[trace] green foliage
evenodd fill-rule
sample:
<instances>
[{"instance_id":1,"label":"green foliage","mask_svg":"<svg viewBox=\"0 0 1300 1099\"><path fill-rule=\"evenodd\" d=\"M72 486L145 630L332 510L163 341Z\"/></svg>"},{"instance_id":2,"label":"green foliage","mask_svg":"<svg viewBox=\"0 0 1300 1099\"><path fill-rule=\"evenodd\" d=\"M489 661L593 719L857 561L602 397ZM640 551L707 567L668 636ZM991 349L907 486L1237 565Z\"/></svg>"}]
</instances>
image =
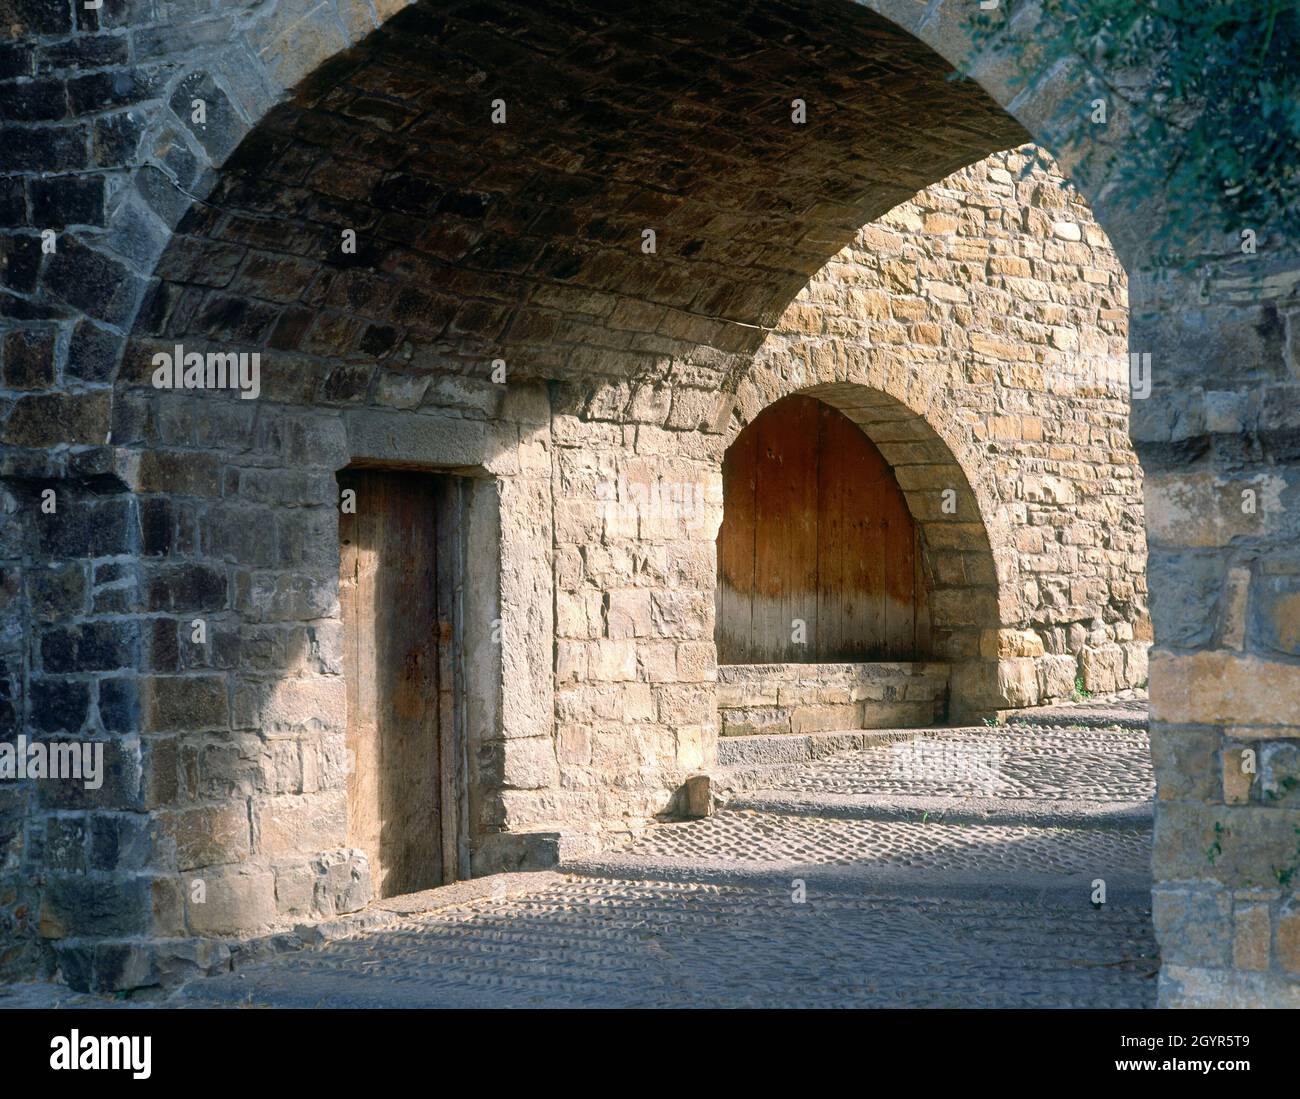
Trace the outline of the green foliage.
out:
<instances>
[{"instance_id":1,"label":"green foliage","mask_svg":"<svg viewBox=\"0 0 1300 1099\"><path fill-rule=\"evenodd\" d=\"M1001 39L1002 28L1035 0L1004 0L998 8L978 14L977 44L994 44L1023 59L1022 80L1048 71L1063 61L1081 62L1108 88L1102 95L1112 103L1121 96L1134 117L1134 138L1111 156L1104 175L1116 185L1117 197L1134 205L1162 181L1177 223L1210 227L1238 239L1245 228L1294 239L1300 232L1300 0L1037 0L1045 19L1027 39ZM1067 132L1039 135L1059 144L1085 142L1094 126L1091 103L1082 103Z\"/></svg>"},{"instance_id":2,"label":"green foliage","mask_svg":"<svg viewBox=\"0 0 1300 1099\"><path fill-rule=\"evenodd\" d=\"M1076 674L1073 692L1073 697L1075 701L1086 700L1092 698L1092 692L1086 689L1082 674Z\"/></svg>"},{"instance_id":3,"label":"green foliage","mask_svg":"<svg viewBox=\"0 0 1300 1099\"><path fill-rule=\"evenodd\" d=\"M1284 798L1295 788L1300 784L1300 780L1292 775L1285 775L1275 784L1275 788L1264 791L1268 797L1273 800L1280 800Z\"/></svg>"},{"instance_id":4,"label":"green foliage","mask_svg":"<svg viewBox=\"0 0 1300 1099\"><path fill-rule=\"evenodd\" d=\"M1281 887L1289 887L1300 871L1300 825L1295 825L1293 829L1294 834L1298 837L1295 851L1290 865L1282 868L1273 867L1273 874Z\"/></svg>"},{"instance_id":5,"label":"green foliage","mask_svg":"<svg viewBox=\"0 0 1300 1099\"><path fill-rule=\"evenodd\" d=\"M1222 854L1222 839L1226 833L1226 831L1222 823L1216 821L1214 825L1214 840L1207 852L1207 861L1213 866L1218 856Z\"/></svg>"}]
</instances>

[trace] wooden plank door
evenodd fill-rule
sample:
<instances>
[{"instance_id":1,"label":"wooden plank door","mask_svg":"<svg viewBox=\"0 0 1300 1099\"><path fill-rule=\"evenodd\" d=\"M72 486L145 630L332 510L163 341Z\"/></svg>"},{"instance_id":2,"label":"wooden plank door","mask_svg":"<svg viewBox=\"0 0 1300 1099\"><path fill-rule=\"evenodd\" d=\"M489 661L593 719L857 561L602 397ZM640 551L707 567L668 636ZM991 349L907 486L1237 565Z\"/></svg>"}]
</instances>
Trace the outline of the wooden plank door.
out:
<instances>
[{"instance_id":1,"label":"wooden plank door","mask_svg":"<svg viewBox=\"0 0 1300 1099\"><path fill-rule=\"evenodd\" d=\"M724 456L724 526L718 537L718 560L715 602L716 606L715 635L720 662L727 663L729 655L751 651L756 532L755 506L758 432L744 431Z\"/></svg>"},{"instance_id":2,"label":"wooden plank door","mask_svg":"<svg viewBox=\"0 0 1300 1099\"><path fill-rule=\"evenodd\" d=\"M924 615L923 571L918 560L919 537L905 498L885 458L857 425L836 409L806 396L795 395L771 404L741 432L723 459L724 514L718 537L717 646L721 663L828 662L915 658L929 637L918 629L918 607ZM792 641L792 624L798 618L806 623L806 643Z\"/></svg>"},{"instance_id":3,"label":"wooden plank door","mask_svg":"<svg viewBox=\"0 0 1300 1099\"><path fill-rule=\"evenodd\" d=\"M818 448L818 402L802 397L784 408L784 415L755 419L758 437L755 488L755 532L752 623L750 647L756 662L809 661L817 646L817 572L818 504L816 492Z\"/></svg>"},{"instance_id":4,"label":"wooden plank door","mask_svg":"<svg viewBox=\"0 0 1300 1099\"><path fill-rule=\"evenodd\" d=\"M376 897L389 897L443 884L439 727L436 527L437 479L426 475L376 470L345 470L338 477L345 506L349 489L355 494L355 513L340 509L340 600L344 629L344 660L348 701L347 747L353 764L348 783L348 843L368 853Z\"/></svg>"}]
</instances>

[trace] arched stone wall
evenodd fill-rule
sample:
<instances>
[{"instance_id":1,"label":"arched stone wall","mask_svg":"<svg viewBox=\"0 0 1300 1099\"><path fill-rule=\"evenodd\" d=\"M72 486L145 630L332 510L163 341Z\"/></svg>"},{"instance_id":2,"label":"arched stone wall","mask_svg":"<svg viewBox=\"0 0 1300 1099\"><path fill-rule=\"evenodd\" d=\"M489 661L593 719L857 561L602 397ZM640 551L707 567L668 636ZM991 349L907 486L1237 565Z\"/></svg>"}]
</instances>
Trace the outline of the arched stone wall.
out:
<instances>
[{"instance_id":1,"label":"arched stone wall","mask_svg":"<svg viewBox=\"0 0 1300 1099\"><path fill-rule=\"evenodd\" d=\"M1014 705L998 692L998 662L980 659L984 635L996 637L1000 634L999 583L988 531L978 496L952 446L921 411L908 405L905 398L862 382L830 381L791 389L834 406L862 429L889 463L920 531L932 584L929 594L932 658L956 664L948 696L955 719ZM728 445L761 410L771 404L751 375L741 386L729 428ZM952 510L945 509L943 493L952 489ZM762 381L771 384L772 375L761 375Z\"/></svg>"},{"instance_id":2,"label":"arched stone wall","mask_svg":"<svg viewBox=\"0 0 1300 1099\"><path fill-rule=\"evenodd\" d=\"M737 432L759 410L791 392L802 392L863 406L852 414L892 462L934 554L940 606L963 618L937 639L936 657L966 665L953 682L955 715L1068 699L1077 689L1104 693L1145 684L1150 624L1146 608L1140 468L1127 438L1127 304L1124 272L1082 197L1052 168L1035 168L1021 179L1028 151L1011 149L952 174L864 228L793 300L738 382L731 432ZM948 489L956 510L945 514L941 504Z\"/></svg>"},{"instance_id":3,"label":"arched stone wall","mask_svg":"<svg viewBox=\"0 0 1300 1099\"><path fill-rule=\"evenodd\" d=\"M500 669L469 764L469 863L474 872L546 861L557 844L603 843L671 807L685 777L714 758L711 548L698 537L711 523L718 437L705 432L726 405L719 392L812 272L865 221L986 148L1023 138L1021 128L971 83L952 84L940 59L872 14L839 4L772 14L722 46L692 11L641 5L617 20L574 6L585 35L556 42L552 15L493 32L432 5L411 7L313 73L284 103L241 112L228 99L254 90L230 77L177 85L130 204L177 225L155 267L140 259L142 306L131 314L125 274L113 299L87 296L83 335L131 327L116 373L59 402L107 419L91 485L68 500L70 518L94 511L123 542L85 547L90 558L134 556L123 597L135 614L100 625L93 605L75 608L73 632L115 642L86 682L93 709L74 731L106 736L120 719L127 782L86 812L147 809L148 854L137 879L97 868L94 887L121 894L122 930L149 931L149 946L107 949L82 919L84 879L70 874L46 893L47 929L65 971L102 985L140 981L188 957L190 936L252 934L361 904L365 871L344 841L333 473L356 460L447 467L499 485ZM186 352L260 354L259 397L156 388L157 356ZM69 247L53 265L51 293L71 306L85 289L59 274L82 255ZM195 615L210 617L216 643L196 650L184 640ZM42 653L29 673L38 689L68 687ZM794 98L825 105L802 130L789 116ZM932 125L915 115L911 95L947 103ZM186 113L194 97L208 105L204 124ZM222 169L204 174L195 140ZM19 408L7 423L11 435L29 421ZM187 893L196 876L207 886L201 903ZM496 98L505 99L506 123L491 121ZM259 121L239 142L240 116ZM88 419L80 443L99 437Z\"/></svg>"},{"instance_id":4,"label":"arched stone wall","mask_svg":"<svg viewBox=\"0 0 1300 1099\"><path fill-rule=\"evenodd\" d=\"M141 568L160 543L207 552L191 499L209 500L230 462L204 471L201 449L252 459L238 481L298 497L289 557L261 577L235 561L258 546L259 530L235 548L221 610L256 578L294 614L320 615L331 593L286 579L308 543L322 553L329 464L351 449L465 466L483 476L526 467L520 500L546 483L567 490L549 518L505 505L501 538L553 539L558 674L582 666L587 701L650 732L629 755L589 723L567 721L556 682L554 757L538 732L495 756L507 777L502 820L522 830L593 809L601 820L633 819L708 755L709 666L691 600L713 581L706 560L667 537L636 549L624 535L640 504L610 513L608 488L674 478L706 484L724 411L714 401L795 292L863 224L964 163L1033 135L1046 143L1097 94L1111 100L1111 122L1082 148L1057 148L1131 273L1143 271L1144 239L1163 222L1158 185L1146 210L1111 208L1099 151L1124 144L1124 98L1082 65L1026 75L995 51L970 59L967 0L878 0L859 9L830 0L741 11L657 4L620 11L520 4L489 27L439 3L238 1L180 17L156 5L22 5L9 30L23 39L5 58L1 139L13 173L4 182L2 476L7 523L1 529L4 728L103 742L111 779L94 794L11 786L0 792L7 968L54 957L72 983L109 988L151 983L179 965L221 963L181 914L179 840L210 829L202 813L159 836L157 814L180 803L179 733L228 728L236 687L176 695L148 666L150 621L222 593L182 555L171 572ZM1161 804L1157 819L1157 909L1168 1002L1295 1001L1299 915L1268 869L1290 865L1295 807L1234 786L1228 764L1242 745L1288 746L1296 676L1280 592L1293 529L1277 506L1242 525L1237 485L1291 483L1295 352L1285 338L1298 256L1260 227L1261 256L1234 260L1224 242L1203 238L1204 255L1229 261L1206 285L1179 273L1133 281L1133 347L1154 357L1153 390L1133 419L1146 471L1160 656L1152 682ZM270 394L285 410L247 425L210 400L204 416L131 395L143 378L138 348L117 368L127 334L214 339L286 354ZM296 484L257 471L296 453L294 408L316 429L315 407L422 405L432 391L439 423L333 426ZM267 867L240 860L259 836L230 812L200 861L265 900ZM500 431L484 392L442 360L486 356L508 336L515 381ZM375 181L310 160L363 148L374 162L410 140L423 145L422 168ZM546 631L536 572L503 562L501 595L529 631ZM328 852L307 864L312 906L349 905L347 863ZM322 257L349 220L389 247L347 269ZM486 120L492 90L526 88L512 117L531 125L497 134ZM661 265L638 268L622 251L629 231L659 226ZM228 916L248 931L283 918L231 890ZM661 590L618 599L590 596L628 567ZM285 697L256 720L308 724L315 705ZM415 379L376 366L410 333ZM781 129L794 97L813 105L806 131ZM1208 868L1198 856L1226 827L1231 855ZM658 691L645 675L672 651L675 681ZM1249 706L1262 667L1278 711ZM531 681L526 648L503 654L508 673ZM400 254L430 248L445 282ZM473 193L508 193L499 224ZM1030 14L1011 28L1021 38L1054 33ZM947 81L947 65L966 59L977 83ZM186 487L173 515L149 497ZM57 519L39 518L44 489L61 501ZM57 254L39 252L41 228L60 232ZM635 459L594 453L630 438ZM683 449L678 427L714 429ZM619 777L618 796L596 792L606 776Z\"/></svg>"}]
</instances>

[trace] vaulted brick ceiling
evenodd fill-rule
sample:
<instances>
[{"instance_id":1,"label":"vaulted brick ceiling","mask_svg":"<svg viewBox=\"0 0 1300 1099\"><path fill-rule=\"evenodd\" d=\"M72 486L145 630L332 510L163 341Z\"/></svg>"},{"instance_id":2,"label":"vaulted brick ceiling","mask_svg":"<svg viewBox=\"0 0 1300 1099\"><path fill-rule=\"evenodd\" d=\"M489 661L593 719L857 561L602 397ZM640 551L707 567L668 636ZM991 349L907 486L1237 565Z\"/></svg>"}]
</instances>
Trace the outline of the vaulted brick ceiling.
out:
<instances>
[{"instance_id":1,"label":"vaulted brick ceiling","mask_svg":"<svg viewBox=\"0 0 1300 1099\"><path fill-rule=\"evenodd\" d=\"M141 314L137 335L210 340L354 363L360 368L341 388L363 384L366 363L401 360L410 370L468 370L497 355L509 358L516 377L635 373L702 347L746 354L810 277L864 224L961 165L1028 139L1022 128L970 81L953 81L941 57L876 16L839 0L733 5L707 0L600 3L417 4L319 71L286 103L274 109L232 156L206 202L195 204L157 270L162 282ZM793 99L807 102L807 124L791 122ZM492 101L505 100L506 124L492 124ZM356 254L341 249L343 229L357 231ZM642 252L644 229L656 231L657 253Z\"/></svg>"}]
</instances>

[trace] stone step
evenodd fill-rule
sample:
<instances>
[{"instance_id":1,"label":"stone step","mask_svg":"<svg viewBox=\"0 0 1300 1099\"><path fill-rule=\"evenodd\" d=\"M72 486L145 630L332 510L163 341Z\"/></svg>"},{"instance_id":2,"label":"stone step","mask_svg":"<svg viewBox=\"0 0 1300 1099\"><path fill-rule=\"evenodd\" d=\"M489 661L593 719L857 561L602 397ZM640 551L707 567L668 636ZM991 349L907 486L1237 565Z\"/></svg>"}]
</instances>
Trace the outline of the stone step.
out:
<instances>
[{"instance_id":1,"label":"stone step","mask_svg":"<svg viewBox=\"0 0 1300 1099\"><path fill-rule=\"evenodd\" d=\"M564 864L560 871L575 877L647 882L671 882L768 888L788 894L798 881L818 895L853 895L867 897L888 893L904 893L919 898L982 898L995 901L1042 901L1083 910L1093 907L1091 900L1098 880L1104 881L1106 906L1151 907L1151 880L1148 873L1119 870L1106 866L1069 873L962 871L940 873L903 867L847 863L808 864L792 863L738 863L667 857L610 856L592 857Z\"/></svg>"},{"instance_id":2,"label":"stone step","mask_svg":"<svg viewBox=\"0 0 1300 1099\"><path fill-rule=\"evenodd\" d=\"M832 819L890 821L921 825L980 824L1082 829L1152 829L1154 812L1151 801L1098 801L1015 798L962 798L915 796L895 794L842 794L830 792L807 793L764 789L738 792L725 803L728 810Z\"/></svg>"},{"instance_id":3,"label":"stone step","mask_svg":"<svg viewBox=\"0 0 1300 1099\"><path fill-rule=\"evenodd\" d=\"M764 734L721 737L718 742L718 764L722 766L785 764L809 762L842 752L858 750L916 738L923 731L912 729L863 730L859 729L798 734Z\"/></svg>"},{"instance_id":4,"label":"stone step","mask_svg":"<svg viewBox=\"0 0 1300 1099\"><path fill-rule=\"evenodd\" d=\"M719 767L711 773L713 795L719 805L726 804L739 793L796 780L801 767L814 761L865 748L878 747L917 736L919 732L912 730L886 730L874 731L853 730L805 734L782 734L726 737L719 740Z\"/></svg>"},{"instance_id":5,"label":"stone step","mask_svg":"<svg viewBox=\"0 0 1300 1099\"><path fill-rule=\"evenodd\" d=\"M1148 707L1144 700L1118 700L1116 701L1067 703L1018 711L1004 716L1006 725L1025 725L1043 727L1116 728L1130 730L1146 730L1149 725Z\"/></svg>"},{"instance_id":6,"label":"stone step","mask_svg":"<svg viewBox=\"0 0 1300 1099\"><path fill-rule=\"evenodd\" d=\"M718 768L710 773L712 781L711 786L715 809L727 803L741 792L760 789L795 778L802 761L760 764L750 763Z\"/></svg>"},{"instance_id":7,"label":"stone step","mask_svg":"<svg viewBox=\"0 0 1300 1099\"><path fill-rule=\"evenodd\" d=\"M1003 726L932 729L861 751L832 752L815 763L798 764L788 775L771 778L767 795L853 795L884 798L937 798L951 805L955 800L1132 803L1152 800L1154 788L1149 742L1144 730L1071 726L1051 729L1025 724Z\"/></svg>"}]
</instances>

